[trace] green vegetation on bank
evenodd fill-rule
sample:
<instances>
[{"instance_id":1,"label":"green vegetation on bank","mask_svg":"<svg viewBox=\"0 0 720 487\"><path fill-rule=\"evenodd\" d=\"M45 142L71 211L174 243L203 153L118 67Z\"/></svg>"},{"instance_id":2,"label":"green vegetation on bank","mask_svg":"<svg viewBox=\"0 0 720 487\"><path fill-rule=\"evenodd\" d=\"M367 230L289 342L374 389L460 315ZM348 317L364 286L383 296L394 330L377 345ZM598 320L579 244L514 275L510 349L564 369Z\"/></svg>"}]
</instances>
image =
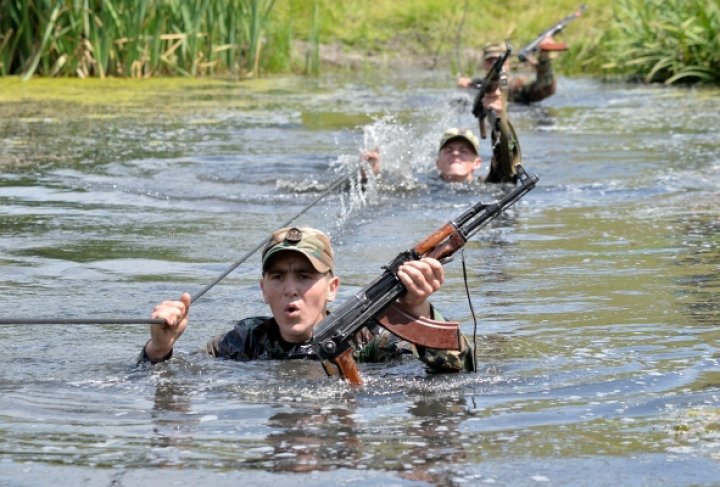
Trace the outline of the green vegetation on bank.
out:
<instances>
[{"instance_id":1,"label":"green vegetation on bank","mask_svg":"<svg viewBox=\"0 0 720 487\"><path fill-rule=\"evenodd\" d=\"M26 78L35 74L46 76L68 75L81 77L94 76L148 77L154 75L176 75L191 76L230 72L252 73L258 71L260 63L278 70L286 69L283 58L288 50L281 35L267 42L271 35L272 15L275 0L14 0L0 0L0 74L22 74ZM270 44L261 53L262 43Z\"/></svg>"},{"instance_id":2,"label":"green vegetation on bank","mask_svg":"<svg viewBox=\"0 0 720 487\"><path fill-rule=\"evenodd\" d=\"M601 72L607 75L615 75L625 79L667 83L684 82L707 82L720 83L720 4L715 0L618 0L615 4L613 17L608 28L595 38L589 39L584 43L586 54L578 58L579 64L593 72Z\"/></svg>"},{"instance_id":3,"label":"green vegetation on bank","mask_svg":"<svg viewBox=\"0 0 720 487\"><path fill-rule=\"evenodd\" d=\"M510 38L517 50L554 22L578 9L582 0L518 0L510 4L488 0L447 2L442 0L153 0L0 0L0 75L105 77L196 76L213 75L247 77L261 74L295 72L314 74L327 69L396 66L397 58L421 60L426 67L469 73L476 71L481 48L485 43ZM561 35L571 48L557 59L558 70L569 74L580 73L648 81L679 82L720 82L720 17L717 0L618 0L614 3L589 0L586 12Z\"/></svg>"}]
</instances>

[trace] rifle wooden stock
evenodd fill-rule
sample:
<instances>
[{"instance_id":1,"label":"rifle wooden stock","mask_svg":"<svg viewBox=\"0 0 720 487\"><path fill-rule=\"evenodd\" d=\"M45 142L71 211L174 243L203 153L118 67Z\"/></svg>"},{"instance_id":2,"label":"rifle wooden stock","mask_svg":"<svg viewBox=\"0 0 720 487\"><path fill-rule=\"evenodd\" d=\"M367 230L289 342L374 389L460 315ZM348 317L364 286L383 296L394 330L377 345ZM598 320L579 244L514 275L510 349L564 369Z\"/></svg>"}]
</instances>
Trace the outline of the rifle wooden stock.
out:
<instances>
[{"instance_id":1,"label":"rifle wooden stock","mask_svg":"<svg viewBox=\"0 0 720 487\"><path fill-rule=\"evenodd\" d=\"M405 311L393 304L377 320L382 326L394 334L414 344L430 348L457 350L461 350L461 341L459 328L460 322L444 322L416 316Z\"/></svg>"},{"instance_id":2,"label":"rifle wooden stock","mask_svg":"<svg viewBox=\"0 0 720 487\"><path fill-rule=\"evenodd\" d=\"M537 51L540 44L545 38L549 36L551 37L561 31L572 21L580 17L587 8L585 4L582 4L577 11L565 17L555 24L541 33L532 41L522 48L518 54L518 58L521 62L525 62L531 59L533 52Z\"/></svg>"},{"instance_id":3,"label":"rifle wooden stock","mask_svg":"<svg viewBox=\"0 0 720 487\"><path fill-rule=\"evenodd\" d=\"M488 204L478 201L460 215L431 234L410 250L402 252L384 267L383 273L349 299L314 327L313 348L321 359L328 375L340 375L353 385L361 385L362 381L354 359L350 342L359 330L367 325L376 323L398 336L412 343L429 348L456 350L461 349L460 323L454 322L442 322L412 315L398 308L394 302L407 291L397 276L397 269L404 263L424 257L430 257L440 260L449 257L465 245L466 241L482 227L491 221L534 187L538 180L537 176L529 176L520 165L515 167L520 185L508 193L499 201Z\"/></svg>"}]
</instances>

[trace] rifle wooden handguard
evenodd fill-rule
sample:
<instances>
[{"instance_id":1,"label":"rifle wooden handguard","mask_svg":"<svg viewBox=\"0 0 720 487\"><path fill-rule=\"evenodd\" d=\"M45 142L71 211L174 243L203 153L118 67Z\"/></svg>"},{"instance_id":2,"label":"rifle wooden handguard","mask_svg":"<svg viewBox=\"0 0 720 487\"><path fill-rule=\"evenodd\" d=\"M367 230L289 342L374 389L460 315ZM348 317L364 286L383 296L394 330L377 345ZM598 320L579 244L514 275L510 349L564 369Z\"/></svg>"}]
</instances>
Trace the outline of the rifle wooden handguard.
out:
<instances>
[{"instance_id":1,"label":"rifle wooden handguard","mask_svg":"<svg viewBox=\"0 0 720 487\"><path fill-rule=\"evenodd\" d=\"M414 344L424 347L457 351L461 350L461 337L458 322L451 322L439 321L417 316L406 312L393 304L386 310L384 314L377 318L378 323L392 333Z\"/></svg>"}]
</instances>

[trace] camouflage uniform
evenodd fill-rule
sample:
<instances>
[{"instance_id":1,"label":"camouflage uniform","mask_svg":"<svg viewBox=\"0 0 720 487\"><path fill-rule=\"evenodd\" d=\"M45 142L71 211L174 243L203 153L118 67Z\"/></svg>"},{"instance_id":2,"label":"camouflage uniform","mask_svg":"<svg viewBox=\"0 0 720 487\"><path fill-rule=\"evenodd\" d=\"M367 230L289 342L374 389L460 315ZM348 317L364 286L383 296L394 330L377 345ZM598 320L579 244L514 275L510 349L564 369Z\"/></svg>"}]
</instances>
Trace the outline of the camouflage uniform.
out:
<instances>
[{"instance_id":1,"label":"camouflage uniform","mask_svg":"<svg viewBox=\"0 0 720 487\"><path fill-rule=\"evenodd\" d=\"M547 57L541 55L538 60L535 79L528 83L527 78L515 76L510 78L509 87L509 100L516 103L529 104L534 102L538 102L554 94L556 90L556 81L553 73L551 60Z\"/></svg>"},{"instance_id":2,"label":"camouflage uniform","mask_svg":"<svg viewBox=\"0 0 720 487\"><path fill-rule=\"evenodd\" d=\"M549 53L541 52L537 59L535 66L536 72L535 78L532 82L528 82L528 78L523 76L511 76L509 82L508 100L516 103L529 104L534 102L538 102L554 94L556 90L556 82ZM505 46L498 44L487 44L483 50L483 59L490 59L496 58L505 53ZM482 82L484 78L474 78L472 84L478 84Z\"/></svg>"},{"instance_id":3,"label":"camouflage uniform","mask_svg":"<svg viewBox=\"0 0 720 487\"><path fill-rule=\"evenodd\" d=\"M243 361L258 360L310 359L319 360L309 341L301 344L287 342L281 336L278 324L273 317L252 317L241 320L227 333L214 337L205 347L207 352L213 356ZM434 371L438 372L469 371L474 370L472 352L467 339L463 337L461 351L438 350L415 346L397 337L372 321L367 328L371 331L372 337L361 343L355 340L351 344L355 352L355 357L358 362L385 362L406 354L414 354ZM279 252L293 250L303 254L317 271L323 273L332 272L334 265L334 255L328 236L318 230L307 227L282 228L273 232L262 253L263 273L272 256ZM150 362L144 346L138 362ZM433 309L433 319L443 320L442 316ZM167 356L156 361L163 361L172 357L172 349Z\"/></svg>"},{"instance_id":4,"label":"camouflage uniform","mask_svg":"<svg viewBox=\"0 0 720 487\"><path fill-rule=\"evenodd\" d=\"M490 165L490 169L483 181L489 183L516 183L517 177L514 167L522 162L521 150L513 125L507 120L507 126L500 124L499 130L491 130L491 137L493 156ZM440 140L439 149L443 148L447 143L454 139L462 139L471 144L477 154L479 154L479 141L471 129L450 128L444 132Z\"/></svg>"},{"instance_id":5,"label":"camouflage uniform","mask_svg":"<svg viewBox=\"0 0 720 487\"><path fill-rule=\"evenodd\" d=\"M493 156L490 165L490 169L484 181L488 183L510 183L515 184L517 180L517 175L515 171L515 165L522 163L521 149L513 125L507 120L507 127L501 126L499 131L492 130L491 137Z\"/></svg>"},{"instance_id":6,"label":"camouflage uniform","mask_svg":"<svg viewBox=\"0 0 720 487\"><path fill-rule=\"evenodd\" d=\"M276 321L270 317L254 317L241 320L227 333L215 337L204 347L211 356L242 361L259 360L310 359L319 360L309 341L301 344L289 343L282 338ZM372 338L366 341L351 341L356 361L362 363L388 362L406 355L414 355L426 364L434 372L473 371L471 348L466 338L462 336L462 352L439 350L416 346L399 338L378 325L373 324L368 327L371 331ZM440 317L439 313L434 313L436 317Z\"/></svg>"}]
</instances>

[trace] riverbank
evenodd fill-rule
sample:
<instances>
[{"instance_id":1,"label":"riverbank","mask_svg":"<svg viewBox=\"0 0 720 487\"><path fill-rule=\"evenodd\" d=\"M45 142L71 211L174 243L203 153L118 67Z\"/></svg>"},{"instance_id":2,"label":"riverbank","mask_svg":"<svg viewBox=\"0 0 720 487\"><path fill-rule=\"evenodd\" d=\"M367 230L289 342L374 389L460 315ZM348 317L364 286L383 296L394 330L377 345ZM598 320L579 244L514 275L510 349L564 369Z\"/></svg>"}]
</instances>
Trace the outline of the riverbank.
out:
<instances>
[{"instance_id":1,"label":"riverbank","mask_svg":"<svg viewBox=\"0 0 720 487\"><path fill-rule=\"evenodd\" d=\"M321 52L333 52L338 59L338 52L351 59L350 63L338 63L342 66L358 64L358 58L372 65L382 64L389 58L388 64L412 65L441 69L449 69L455 72L468 72L477 68L483 46L487 43L496 43L509 38L517 50L563 18L579 11L580 3L575 0L559 0L551 4L522 0L513 3L512 8L502 7L491 1L469 2L440 2L432 0L410 0L399 2L379 1L363 8L352 2L334 2L318 0L321 22L316 27L321 45ZM563 58L570 60L582 51L587 42L600 36L612 18L613 9L611 4L592 0L584 3L587 7L577 21L570 24L558 37L567 42L571 48ZM298 0L289 2L289 10L278 14L306 18L310 16L311 6ZM310 38L310 30L308 26L297 31L300 38ZM576 62L562 62L562 69L571 71Z\"/></svg>"},{"instance_id":2,"label":"riverbank","mask_svg":"<svg viewBox=\"0 0 720 487\"><path fill-rule=\"evenodd\" d=\"M576 0L557 0L552 3L518 0L509 9L489 0L452 2L433 0L376 1L369 4L360 2L247 0L215 0L189 5L182 0L148 4L137 0L121 0L111 3L38 4L28 10L10 2L8 15L0 17L0 75L59 77L210 77L223 76L241 79L291 73L317 76L323 71L418 67L468 75L478 71L483 44L511 40L516 52L542 32L581 9ZM638 0L620 0L612 3L589 0L582 14L556 37L568 44L570 49L557 58L555 72L571 76L576 74L646 82L720 84L720 5L702 0L669 0L660 4Z\"/></svg>"},{"instance_id":3,"label":"riverbank","mask_svg":"<svg viewBox=\"0 0 720 487\"><path fill-rule=\"evenodd\" d=\"M105 4L36 5L26 10L9 3L10 14L0 18L0 75L101 77L212 76L227 73L240 77L255 77L272 73L292 73L315 74L326 69L357 69L403 63L462 71L477 67L477 53L485 43L510 39L519 47L550 26L579 8L575 0L559 0L551 6L524 0L515 2L513 10L499 8L490 1L449 3L432 0L379 1L368 4L324 0L276 2L272 0L215 0L201 3L190 9L180 0L149 5L135 0L124 0L112 3L112 10ZM581 29L574 26L563 35L572 47L580 36L596 31L610 15L609 7L592 0L583 16Z\"/></svg>"}]
</instances>

